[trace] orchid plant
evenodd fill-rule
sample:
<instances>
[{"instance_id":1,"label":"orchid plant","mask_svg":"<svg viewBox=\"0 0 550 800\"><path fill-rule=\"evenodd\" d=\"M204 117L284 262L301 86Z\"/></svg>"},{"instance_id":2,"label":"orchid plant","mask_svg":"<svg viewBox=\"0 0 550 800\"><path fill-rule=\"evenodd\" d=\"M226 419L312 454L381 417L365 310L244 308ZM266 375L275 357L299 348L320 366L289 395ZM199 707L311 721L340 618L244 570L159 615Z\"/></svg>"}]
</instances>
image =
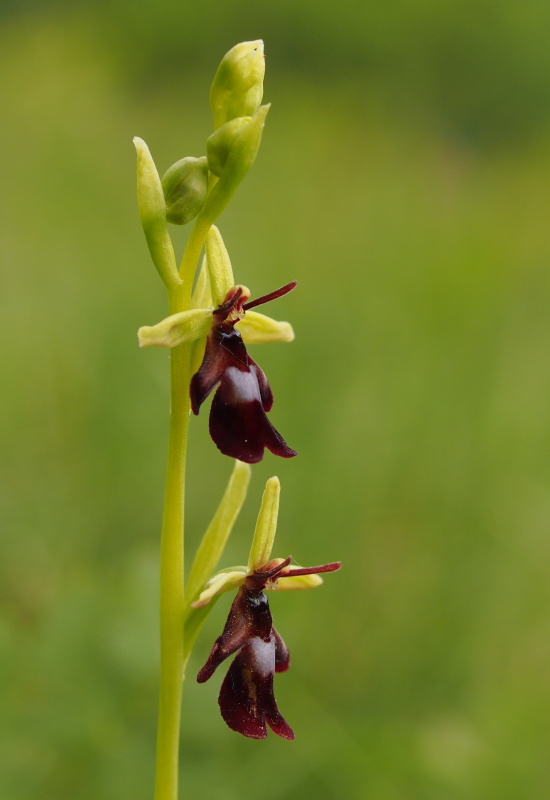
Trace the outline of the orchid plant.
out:
<instances>
[{"instance_id":1,"label":"orchid plant","mask_svg":"<svg viewBox=\"0 0 550 800\"><path fill-rule=\"evenodd\" d=\"M211 608L223 592L236 591L225 626L197 677L199 684L209 679L222 661L236 653L219 693L220 714L230 728L250 738L266 738L268 725L279 737L294 739L294 733L277 708L273 687L274 674L289 669L289 651L273 625L266 590L314 588L322 582L320 574L340 569L339 561L308 569L291 565L292 557L271 559L277 520L280 486L276 476L267 481L247 565L227 568L214 574L247 493L252 464L262 460L265 450L286 459L297 455L267 418L274 401L265 373L247 353L246 345L267 342L291 342L294 337L292 326L252 310L295 289L296 280L252 301L247 287L235 283L231 263L216 222L256 159L269 106L261 105L265 64L262 40L237 44L223 57L209 92L215 130L206 142L206 156L181 158L160 177L146 143L136 137L139 215L153 262L167 289L169 316L155 325L139 328L139 345L171 349L171 394L168 457L160 556L160 634L161 668L155 800L177 800L178 790L178 758L182 691L185 669L195 640ZM209 422L210 436L221 453L235 460L228 486L195 554L188 575L184 577L184 510L187 442L191 411L195 415L214 389ZM195 220L178 268L167 223L184 225Z\"/></svg>"}]
</instances>

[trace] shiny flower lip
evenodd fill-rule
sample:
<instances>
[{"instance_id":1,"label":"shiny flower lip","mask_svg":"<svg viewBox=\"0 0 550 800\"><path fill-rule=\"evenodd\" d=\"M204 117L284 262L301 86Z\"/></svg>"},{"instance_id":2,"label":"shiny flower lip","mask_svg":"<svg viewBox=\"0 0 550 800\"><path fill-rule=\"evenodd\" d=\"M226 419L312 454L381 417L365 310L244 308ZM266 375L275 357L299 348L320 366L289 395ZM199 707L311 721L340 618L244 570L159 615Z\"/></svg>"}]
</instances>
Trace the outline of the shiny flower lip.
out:
<instances>
[{"instance_id":1,"label":"shiny flower lip","mask_svg":"<svg viewBox=\"0 0 550 800\"><path fill-rule=\"evenodd\" d=\"M202 364L191 380L190 393L192 412L197 415L202 404L214 388L218 386L210 409L209 428L212 439L222 453L247 463L257 463L262 459L266 448L276 455L287 458L297 455L296 451L289 447L266 416L273 406L273 395L264 372L248 354L240 333L234 326L245 316L246 311L284 295L295 288L296 280L251 302L249 290L241 285L232 287L221 304L212 313L213 320L208 335Z\"/></svg>"}]
</instances>

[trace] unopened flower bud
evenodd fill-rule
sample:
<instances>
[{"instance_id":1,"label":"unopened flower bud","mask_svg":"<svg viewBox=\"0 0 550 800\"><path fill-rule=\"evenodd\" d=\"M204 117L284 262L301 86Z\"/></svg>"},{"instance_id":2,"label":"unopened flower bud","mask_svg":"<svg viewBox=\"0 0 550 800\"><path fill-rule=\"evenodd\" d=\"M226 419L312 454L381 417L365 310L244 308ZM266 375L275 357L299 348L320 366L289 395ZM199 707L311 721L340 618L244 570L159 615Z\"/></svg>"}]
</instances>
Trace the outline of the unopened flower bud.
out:
<instances>
[{"instance_id":1,"label":"unopened flower bud","mask_svg":"<svg viewBox=\"0 0 550 800\"><path fill-rule=\"evenodd\" d=\"M209 169L220 178L209 194L202 215L212 223L216 220L227 204L241 181L254 163L260 144L266 117L270 106L265 105L260 107L252 117L243 117L230 121L212 134L207 141L207 153Z\"/></svg>"},{"instance_id":2,"label":"unopened flower bud","mask_svg":"<svg viewBox=\"0 0 550 800\"><path fill-rule=\"evenodd\" d=\"M195 158L189 156L178 161L167 170L162 179L162 187L166 203L166 219L173 224L184 225L197 216L204 204L207 192L208 176L208 165L206 157Z\"/></svg>"},{"instance_id":3,"label":"unopened flower bud","mask_svg":"<svg viewBox=\"0 0 550 800\"><path fill-rule=\"evenodd\" d=\"M232 120L226 123L211 135L207 141L207 157L209 170L215 175L220 177L227 162L229 155L234 147L238 145L240 135L244 133L250 124L251 116L244 116Z\"/></svg>"},{"instance_id":4,"label":"unopened flower bud","mask_svg":"<svg viewBox=\"0 0 550 800\"><path fill-rule=\"evenodd\" d=\"M265 71L265 64L263 40L238 43L223 58L216 73L210 92L210 101L214 119L214 128L217 129L225 123L235 118L254 114L260 105L263 94L263 82Z\"/></svg>"}]
</instances>

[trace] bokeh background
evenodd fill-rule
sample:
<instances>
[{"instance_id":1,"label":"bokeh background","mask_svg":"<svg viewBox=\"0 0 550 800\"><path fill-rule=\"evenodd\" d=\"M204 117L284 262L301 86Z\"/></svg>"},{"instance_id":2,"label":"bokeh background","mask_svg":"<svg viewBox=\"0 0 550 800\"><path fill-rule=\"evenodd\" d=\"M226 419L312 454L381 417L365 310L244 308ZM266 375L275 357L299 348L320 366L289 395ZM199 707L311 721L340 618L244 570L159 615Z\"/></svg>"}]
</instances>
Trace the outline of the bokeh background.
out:
<instances>
[{"instance_id":1,"label":"bokeh background","mask_svg":"<svg viewBox=\"0 0 550 800\"><path fill-rule=\"evenodd\" d=\"M138 351L135 331L165 316L164 290L150 262L136 213L133 135L146 139L161 171L184 155L202 155L211 125L207 94L218 61L235 42L263 37L267 54L266 101L273 102L258 161L219 222L239 280L259 295L296 277L300 288L272 308L273 315L294 322L296 342L253 349L275 388L273 421L300 456L287 463L268 455L254 471L250 494L227 554L227 565L244 561L265 478L276 472L284 485L277 552L310 564L341 558L345 567L314 592L271 595L273 618L292 650L292 670L276 679L278 705L296 731L296 741L248 741L226 729L215 703L221 675L199 688L192 679L222 626L230 598L221 599L208 621L190 663L183 722L183 770L190 799L236 800L250 791L266 800L315 796L319 800L544 800L550 794L550 57L550 5L536 0L398 0L366 4L312 0L201 2L97 0L93 3L3 0L0 15L1 374L0 627L0 798L15 799L151 798L157 699L157 561L167 427L168 359L165 351ZM197 542L220 496L232 466L209 442L205 412L192 426L189 514L189 546ZM174 230L179 252L187 231Z\"/></svg>"}]
</instances>

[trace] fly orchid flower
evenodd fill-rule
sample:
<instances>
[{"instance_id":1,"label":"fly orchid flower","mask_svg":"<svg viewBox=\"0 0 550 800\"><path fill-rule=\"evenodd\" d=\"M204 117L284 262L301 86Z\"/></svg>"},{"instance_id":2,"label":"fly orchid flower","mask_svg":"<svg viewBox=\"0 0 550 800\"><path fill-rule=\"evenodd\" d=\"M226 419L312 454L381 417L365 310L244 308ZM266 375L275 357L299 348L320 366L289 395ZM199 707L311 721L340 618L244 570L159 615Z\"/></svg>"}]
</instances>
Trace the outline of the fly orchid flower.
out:
<instances>
[{"instance_id":1,"label":"fly orchid flower","mask_svg":"<svg viewBox=\"0 0 550 800\"><path fill-rule=\"evenodd\" d=\"M273 454L286 458L296 456L296 451L290 448L265 415L273 405L273 396L265 374L248 354L240 332L235 327L250 309L287 294L297 285L294 281L273 292L251 301L249 290L242 285L234 286L228 291L224 301L215 309L202 364L191 380L190 391L192 412L197 415L202 404L214 388L219 385L211 405L209 424L210 435L218 448L223 454L248 463L256 463L262 459L266 446Z\"/></svg>"},{"instance_id":2,"label":"fly orchid flower","mask_svg":"<svg viewBox=\"0 0 550 800\"><path fill-rule=\"evenodd\" d=\"M194 342L190 394L192 410L197 415L203 402L219 383L210 414L210 434L221 452L244 462L255 463L261 460L266 447L277 455L287 458L296 455L266 417L273 404L273 396L264 373L247 353L246 345L277 341L292 342L294 333L289 323L275 320L255 311L255 307L282 296L293 290L297 282L292 282L271 293L250 301L248 288L234 283L230 261L218 229L213 225L206 239L206 254L188 310L171 315L154 326L143 326L138 330L139 346L176 347L185 342Z\"/></svg>"},{"instance_id":3,"label":"fly orchid flower","mask_svg":"<svg viewBox=\"0 0 550 800\"><path fill-rule=\"evenodd\" d=\"M231 607L223 632L216 640L209 657L197 676L198 683L206 682L222 662L232 654L237 653L222 684L218 701L223 719L230 728L249 738L262 739L267 736L266 722L279 737L294 740L294 732L278 710L273 688L274 672L285 672L290 666L289 650L273 625L267 597L264 590L274 588L277 581L282 579L336 571L342 566L338 562L310 568L289 568L291 557L284 560L276 559L246 576Z\"/></svg>"},{"instance_id":4,"label":"fly orchid flower","mask_svg":"<svg viewBox=\"0 0 550 800\"><path fill-rule=\"evenodd\" d=\"M270 560L277 522L280 487L277 477L267 481L247 566L237 567L221 571L210 580L196 601L190 605L199 610L220 594L231 589L238 589L222 633L216 640L209 656L197 677L199 684L207 681L226 658L237 653L222 684L218 700L222 716L229 727L247 737L261 739L267 736L267 725L281 738L294 739L294 733L279 711L274 697L273 680L275 672L285 672L290 666L289 650L274 627L266 594L266 590L300 589L313 588L323 583L320 574L340 570L340 561L308 568L290 566L291 558Z\"/></svg>"}]
</instances>

